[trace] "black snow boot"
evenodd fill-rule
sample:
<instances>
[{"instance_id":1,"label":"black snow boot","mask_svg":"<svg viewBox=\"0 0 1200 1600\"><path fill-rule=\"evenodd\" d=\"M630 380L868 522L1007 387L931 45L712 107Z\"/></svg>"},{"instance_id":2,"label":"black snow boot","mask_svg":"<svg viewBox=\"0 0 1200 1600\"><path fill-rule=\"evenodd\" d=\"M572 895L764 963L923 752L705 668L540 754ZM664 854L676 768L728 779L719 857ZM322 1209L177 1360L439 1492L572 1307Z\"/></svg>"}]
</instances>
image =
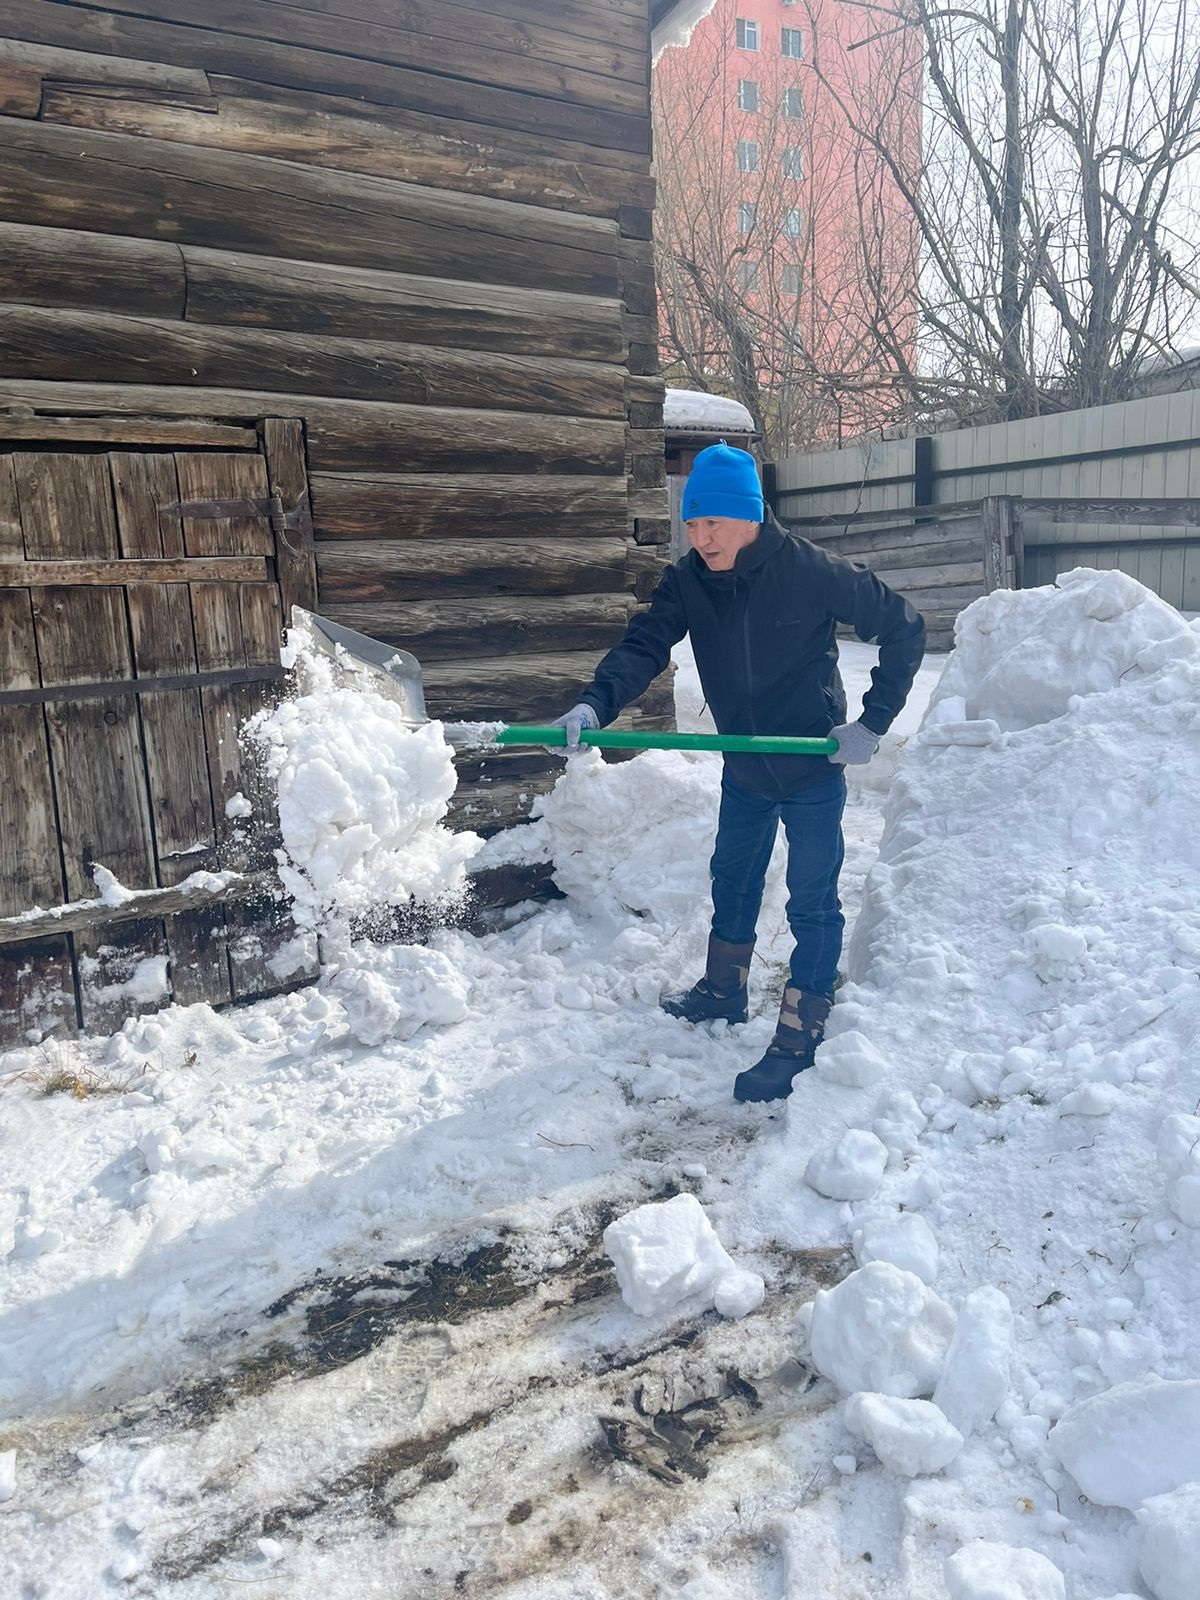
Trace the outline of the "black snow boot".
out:
<instances>
[{"instance_id":1,"label":"black snow boot","mask_svg":"<svg viewBox=\"0 0 1200 1600\"><path fill-rule=\"evenodd\" d=\"M689 990L684 993L664 997L659 1004L668 1014L694 1023L722 1019L731 1023L744 1023L747 1019L748 994L747 983L754 942L735 945L710 934L705 975Z\"/></svg>"},{"instance_id":2,"label":"black snow boot","mask_svg":"<svg viewBox=\"0 0 1200 1600\"><path fill-rule=\"evenodd\" d=\"M738 1074L734 1086L734 1099L743 1102L767 1102L786 1098L791 1094L794 1076L812 1066L833 1001L833 996L800 989L790 984L785 989L775 1035L763 1058L751 1068Z\"/></svg>"}]
</instances>

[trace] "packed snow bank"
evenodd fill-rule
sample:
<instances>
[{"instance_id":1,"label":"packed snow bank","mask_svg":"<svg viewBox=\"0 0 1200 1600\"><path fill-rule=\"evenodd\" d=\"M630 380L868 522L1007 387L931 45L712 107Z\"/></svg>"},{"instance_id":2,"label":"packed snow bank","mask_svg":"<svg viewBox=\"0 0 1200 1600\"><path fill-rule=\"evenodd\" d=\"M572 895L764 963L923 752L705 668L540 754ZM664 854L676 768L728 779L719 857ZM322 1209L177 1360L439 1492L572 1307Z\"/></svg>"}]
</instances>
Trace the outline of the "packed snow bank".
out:
<instances>
[{"instance_id":1,"label":"packed snow bank","mask_svg":"<svg viewBox=\"0 0 1200 1600\"><path fill-rule=\"evenodd\" d=\"M475 834L451 832L442 825L457 782L451 752L436 721L415 729L404 726L397 704L372 689L368 679L316 649L310 634L302 628L289 630L285 662L295 673L298 691L250 720L244 734L262 753L267 774L275 786L284 847L278 854L280 879L292 900L297 924L311 929L366 919L411 901L451 903L465 891L465 865L480 845Z\"/></svg>"},{"instance_id":2,"label":"packed snow bank","mask_svg":"<svg viewBox=\"0 0 1200 1600\"><path fill-rule=\"evenodd\" d=\"M814 1206L825 1206L830 1228L854 1237L860 1269L815 1303L809 1331L812 1363L845 1392L931 1400L965 1440L942 1479L906 1490L902 1518L911 1589L939 1593L938 1545L954 1596L1040 1597L1116 1595L1139 1587L1132 1509L1200 1482L1189 1396L1200 1380L1193 1328L1200 1278L1191 1190L1200 1188L1200 1056L1200 829L1200 637L1169 607L1121 573L1074 572L1047 589L987 596L959 618L958 640L918 735L901 750L877 863L870 873L826 1044L787 1105L787 1140L765 1163L749 1203L791 1241L814 1237ZM866 1151L869 1133L886 1145L887 1162L869 1199L851 1200L847 1185L797 1192L796 1175L837 1147ZM1149 1537L1170 1547L1182 1518L1169 1506ZM922 1219L924 1230L888 1228L899 1216ZM848 1414L861 1425L873 1407L857 1400ZM1007 1550L1031 1547L1038 1559L1014 1563Z\"/></svg>"}]
</instances>

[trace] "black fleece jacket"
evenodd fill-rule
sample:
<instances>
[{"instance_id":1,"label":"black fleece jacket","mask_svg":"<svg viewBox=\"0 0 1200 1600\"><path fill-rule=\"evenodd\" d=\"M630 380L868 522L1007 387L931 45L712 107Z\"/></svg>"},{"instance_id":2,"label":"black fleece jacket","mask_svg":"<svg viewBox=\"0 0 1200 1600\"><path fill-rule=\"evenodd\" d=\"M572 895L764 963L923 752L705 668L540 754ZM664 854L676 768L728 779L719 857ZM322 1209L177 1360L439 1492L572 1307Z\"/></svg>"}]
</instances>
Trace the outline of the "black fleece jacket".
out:
<instances>
[{"instance_id":1,"label":"black fleece jacket","mask_svg":"<svg viewBox=\"0 0 1200 1600\"><path fill-rule=\"evenodd\" d=\"M646 609L631 620L623 638L601 661L591 684L580 695L606 726L667 667L672 646L689 633L706 700L719 732L823 737L848 719L845 695L837 665L836 626L849 624L861 640L879 642L879 662L864 700L861 722L878 735L886 732L904 704L924 651L925 624L913 607L869 571L766 522L753 543L739 551L731 572L711 572L694 549L666 570ZM728 776L738 787L779 800L828 775L828 757L725 755Z\"/></svg>"}]
</instances>

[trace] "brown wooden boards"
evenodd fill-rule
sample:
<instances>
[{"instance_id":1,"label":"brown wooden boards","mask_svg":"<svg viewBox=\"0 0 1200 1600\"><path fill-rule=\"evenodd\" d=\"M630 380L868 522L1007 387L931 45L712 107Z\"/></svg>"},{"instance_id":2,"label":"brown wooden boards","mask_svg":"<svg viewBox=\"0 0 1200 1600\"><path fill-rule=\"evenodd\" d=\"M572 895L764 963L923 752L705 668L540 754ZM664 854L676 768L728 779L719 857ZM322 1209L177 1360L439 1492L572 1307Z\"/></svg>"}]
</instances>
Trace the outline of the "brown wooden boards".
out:
<instances>
[{"instance_id":1,"label":"brown wooden boards","mask_svg":"<svg viewBox=\"0 0 1200 1600\"><path fill-rule=\"evenodd\" d=\"M514 655L593 649L600 655L619 640L634 608L633 598L625 593L558 597L517 596L467 600L326 604L322 610L330 619L414 653L420 661L449 660L493 650L499 659L498 674L503 674L507 660Z\"/></svg>"},{"instance_id":2,"label":"brown wooden boards","mask_svg":"<svg viewBox=\"0 0 1200 1600\"><path fill-rule=\"evenodd\" d=\"M626 482L620 477L519 476L499 474L477 480L451 475L316 474L311 485L322 539L409 539L559 537L572 539L624 534L626 527Z\"/></svg>"},{"instance_id":3,"label":"brown wooden boards","mask_svg":"<svg viewBox=\"0 0 1200 1600\"><path fill-rule=\"evenodd\" d=\"M394 472L399 460L412 472L485 472L495 470L498 455L510 473L622 473L626 430L624 421L484 410L396 405L302 395L289 400L289 413L304 416L310 464L314 472L367 471ZM144 416L187 417L200 413L219 419L246 419L280 412L280 396L265 390L188 389L158 386L0 378L0 405L27 405L48 412L113 414L128 406Z\"/></svg>"},{"instance_id":4,"label":"brown wooden boards","mask_svg":"<svg viewBox=\"0 0 1200 1600\"><path fill-rule=\"evenodd\" d=\"M612 593L626 590L628 546L622 538L581 540L471 540L413 541L405 546L402 562L397 562L394 549L375 541L351 541L317 545L317 561L322 602L419 599L461 596Z\"/></svg>"}]
</instances>

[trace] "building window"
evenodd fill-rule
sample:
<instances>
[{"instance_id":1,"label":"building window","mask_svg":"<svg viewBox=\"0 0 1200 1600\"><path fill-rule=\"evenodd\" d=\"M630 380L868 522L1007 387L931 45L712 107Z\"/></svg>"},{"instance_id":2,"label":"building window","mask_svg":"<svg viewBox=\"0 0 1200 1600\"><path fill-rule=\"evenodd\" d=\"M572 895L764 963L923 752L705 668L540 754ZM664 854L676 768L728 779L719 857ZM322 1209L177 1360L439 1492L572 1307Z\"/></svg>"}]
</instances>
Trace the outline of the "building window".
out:
<instances>
[{"instance_id":1,"label":"building window","mask_svg":"<svg viewBox=\"0 0 1200 1600\"><path fill-rule=\"evenodd\" d=\"M751 140L739 140L737 147L737 154L738 172L745 174L756 174L759 169L759 146L757 141Z\"/></svg>"},{"instance_id":2,"label":"building window","mask_svg":"<svg viewBox=\"0 0 1200 1600\"><path fill-rule=\"evenodd\" d=\"M753 80L738 80L738 106L740 110L748 112L758 112L759 106L758 83Z\"/></svg>"},{"instance_id":3,"label":"building window","mask_svg":"<svg viewBox=\"0 0 1200 1600\"><path fill-rule=\"evenodd\" d=\"M791 296L799 295L801 288L801 267L797 264L785 264L782 269L781 284L782 293Z\"/></svg>"},{"instance_id":4,"label":"building window","mask_svg":"<svg viewBox=\"0 0 1200 1600\"><path fill-rule=\"evenodd\" d=\"M740 289L744 292L752 292L757 288L759 265L756 261L743 260L738 263L737 277Z\"/></svg>"},{"instance_id":5,"label":"building window","mask_svg":"<svg viewBox=\"0 0 1200 1600\"><path fill-rule=\"evenodd\" d=\"M800 118L803 114L803 110L801 90L797 87L788 87L783 92L783 115L787 118Z\"/></svg>"},{"instance_id":6,"label":"building window","mask_svg":"<svg viewBox=\"0 0 1200 1600\"><path fill-rule=\"evenodd\" d=\"M783 27L781 31L781 50L784 57L798 60L803 59L803 42L801 28Z\"/></svg>"},{"instance_id":7,"label":"building window","mask_svg":"<svg viewBox=\"0 0 1200 1600\"><path fill-rule=\"evenodd\" d=\"M803 153L800 147L786 147L782 153L782 173L785 178L803 178Z\"/></svg>"},{"instance_id":8,"label":"building window","mask_svg":"<svg viewBox=\"0 0 1200 1600\"><path fill-rule=\"evenodd\" d=\"M756 203L750 202L741 202L738 209L738 226L740 235L748 235L753 231L756 219Z\"/></svg>"},{"instance_id":9,"label":"building window","mask_svg":"<svg viewBox=\"0 0 1200 1600\"><path fill-rule=\"evenodd\" d=\"M790 238L796 238L801 235L802 227L801 209L797 207L789 207L784 209L783 218L783 234Z\"/></svg>"},{"instance_id":10,"label":"building window","mask_svg":"<svg viewBox=\"0 0 1200 1600\"><path fill-rule=\"evenodd\" d=\"M755 51L759 50L759 25L757 21L738 18L736 22L736 42L738 48L748 50Z\"/></svg>"}]
</instances>

